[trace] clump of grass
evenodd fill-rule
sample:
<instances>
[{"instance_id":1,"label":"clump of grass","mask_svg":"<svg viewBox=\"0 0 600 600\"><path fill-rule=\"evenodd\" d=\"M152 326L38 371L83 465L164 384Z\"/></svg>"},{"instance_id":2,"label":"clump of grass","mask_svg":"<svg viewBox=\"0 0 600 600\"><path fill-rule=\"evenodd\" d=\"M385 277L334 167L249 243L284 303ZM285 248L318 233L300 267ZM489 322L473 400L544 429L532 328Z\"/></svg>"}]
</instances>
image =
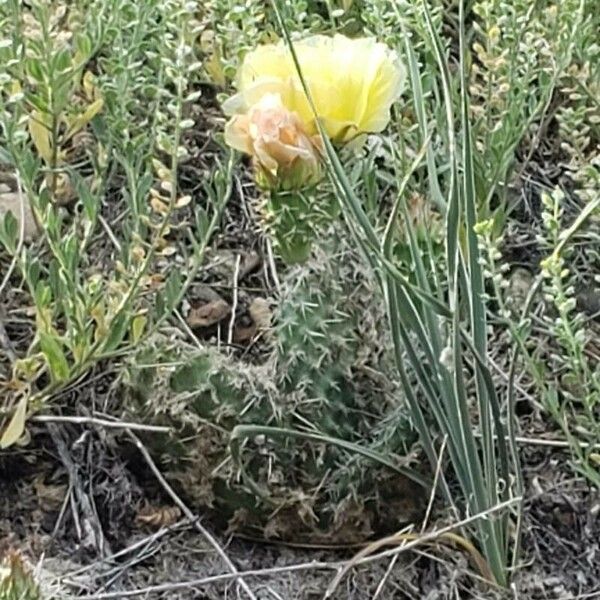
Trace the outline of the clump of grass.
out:
<instances>
[{"instance_id":1,"label":"clump of grass","mask_svg":"<svg viewBox=\"0 0 600 600\"><path fill-rule=\"evenodd\" d=\"M477 216L473 146L469 109L464 22L461 3L460 21L459 117L455 117L450 71L439 36L430 15L427 4L423 2L421 15L427 35L425 41L434 59L428 67L438 73L446 117L436 125L444 128L444 138L448 141L449 171L448 177L439 177L439 171L430 174L439 181L436 189L445 191L446 215L445 279L431 278L424 267L424 251L416 244L410 219L405 219L406 234L411 241L411 263L414 267L417 283L413 284L398 270L392 250L397 215L406 211L403 185L398 189L398 199L384 231L379 233L377 224L370 220L354 190L330 142L323 136L332 177L350 230L372 267L385 292L390 325L396 350L397 366L413 419L432 469L439 462L432 432L447 438L450 460L462 492L459 504L467 514L482 513L511 498L518 504L521 490L511 484L520 473L514 446L506 435L505 419L511 421L515 416L509 411L503 419L501 405L486 362L487 350L486 312L481 264L475 231ZM507 584L509 567L519 548L511 548L511 517L507 512L493 521L480 519L472 528L496 581L502 585ZM425 116L420 75L411 42L407 37L406 53L410 68L415 114ZM465 378L466 368L472 368L475 374L475 387L470 389ZM446 481L442 477L442 489L448 501L454 502ZM417 394L408 376L408 367L418 381ZM420 124L426 135L430 126L427 120ZM292 52L293 44L282 22ZM481 438L474 437L475 427L481 432ZM414 162L419 165L425 151Z\"/></svg>"}]
</instances>

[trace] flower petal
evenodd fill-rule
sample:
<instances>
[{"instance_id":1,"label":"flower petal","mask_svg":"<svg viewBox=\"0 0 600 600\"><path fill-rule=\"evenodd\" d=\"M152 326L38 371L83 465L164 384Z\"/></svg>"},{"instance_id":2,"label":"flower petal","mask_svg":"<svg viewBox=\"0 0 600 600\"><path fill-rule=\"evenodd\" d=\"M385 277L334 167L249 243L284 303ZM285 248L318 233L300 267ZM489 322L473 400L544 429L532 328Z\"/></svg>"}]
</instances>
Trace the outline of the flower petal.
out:
<instances>
[{"instance_id":1,"label":"flower petal","mask_svg":"<svg viewBox=\"0 0 600 600\"><path fill-rule=\"evenodd\" d=\"M391 105L400 94L405 76L395 52L372 38L351 39L339 34L332 37L317 34L295 43L296 53L317 112L329 137L336 142L346 142L359 133L381 131L389 122ZM317 131L313 113L297 73L295 64L285 44L281 42L260 47L246 55L238 79L238 87L243 97L242 110L246 110L260 101L265 94L278 93L284 106L299 116L307 133L313 136Z\"/></svg>"},{"instance_id":2,"label":"flower petal","mask_svg":"<svg viewBox=\"0 0 600 600\"><path fill-rule=\"evenodd\" d=\"M252 154L252 140L249 133L249 118L245 115L236 115L229 120L225 126L224 137L227 144L231 147L241 152L248 154Z\"/></svg>"}]
</instances>

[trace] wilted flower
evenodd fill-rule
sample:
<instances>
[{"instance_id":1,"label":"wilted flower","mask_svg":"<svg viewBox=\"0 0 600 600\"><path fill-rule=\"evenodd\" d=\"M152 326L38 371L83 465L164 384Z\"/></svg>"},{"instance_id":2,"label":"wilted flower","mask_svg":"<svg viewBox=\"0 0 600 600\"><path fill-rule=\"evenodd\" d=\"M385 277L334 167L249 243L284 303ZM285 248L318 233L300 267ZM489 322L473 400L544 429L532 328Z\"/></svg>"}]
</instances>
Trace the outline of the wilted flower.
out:
<instances>
[{"instance_id":1,"label":"wilted flower","mask_svg":"<svg viewBox=\"0 0 600 600\"><path fill-rule=\"evenodd\" d=\"M283 189L297 189L317 182L321 176L321 139L317 136L308 136L297 114L288 110L283 104L279 94L265 93L246 113L233 116L225 127L225 141L233 148L252 156L256 172L258 183L267 188L279 187Z\"/></svg>"},{"instance_id":2,"label":"wilted flower","mask_svg":"<svg viewBox=\"0 0 600 600\"><path fill-rule=\"evenodd\" d=\"M382 131L389 122L391 105L401 93L405 76L404 71L395 52L371 38L351 39L339 34L332 37L316 35L297 42L294 46L303 75L326 133L335 142L344 143L360 133ZM258 102L267 94L278 94L284 106L298 115L309 135L315 134L317 130L313 112L306 97L291 54L285 43L281 43L261 46L246 55L238 76L238 93L224 104L224 110L230 114L243 113Z\"/></svg>"}]
</instances>

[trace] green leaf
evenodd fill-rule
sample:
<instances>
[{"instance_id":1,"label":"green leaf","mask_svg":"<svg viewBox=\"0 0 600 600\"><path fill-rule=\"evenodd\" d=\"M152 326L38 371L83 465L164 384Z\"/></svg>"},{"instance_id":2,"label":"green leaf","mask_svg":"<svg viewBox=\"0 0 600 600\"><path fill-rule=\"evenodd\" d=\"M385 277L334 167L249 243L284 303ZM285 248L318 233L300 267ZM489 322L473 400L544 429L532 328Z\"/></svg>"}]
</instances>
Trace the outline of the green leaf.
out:
<instances>
[{"instance_id":1,"label":"green leaf","mask_svg":"<svg viewBox=\"0 0 600 600\"><path fill-rule=\"evenodd\" d=\"M40 346L50 370L53 380L59 382L68 379L70 371L67 359L62 349L62 345L59 338L46 333L40 332Z\"/></svg>"},{"instance_id":2,"label":"green leaf","mask_svg":"<svg viewBox=\"0 0 600 600\"><path fill-rule=\"evenodd\" d=\"M5 215L2 221L0 229L0 241L11 255L15 252L17 245L19 230L17 219L10 210Z\"/></svg>"},{"instance_id":3,"label":"green leaf","mask_svg":"<svg viewBox=\"0 0 600 600\"><path fill-rule=\"evenodd\" d=\"M51 142L51 135L48 124L49 119L46 114L39 111L33 111L30 116L28 122L29 133L36 149L38 153L48 165L52 165L53 153Z\"/></svg>"},{"instance_id":4,"label":"green leaf","mask_svg":"<svg viewBox=\"0 0 600 600\"><path fill-rule=\"evenodd\" d=\"M133 318L131 325L131 335L132 343L135 344L139 341L145 329L147 322L147 316L143 314L139 314Z\"/></svg>"},{"instance_id":5,"label":"green leaf","mask_svg":"<svg viewBox=\"0 0 600 600\"><path fill-rule=\"evenodd\" d=\"M26 71L29 77L33 79L42 84L44 83L44 71L42 67L42 61L37 58L30 58L25 62Z\"/></svg>"},{"instance_id":6,"label":"green leaf","mask_svg":"<svg viewBox=\"0 0 600 600\"><path fill-rule=\"evenodd\" d=\"M26 279L30 289L34 290L36 287L40 277L41 269L39 259L32 257L29 261L26 266Z\"/></svg>"},{"instance_id":7,"label":"green leaf","mask_svg":"<svg viewBox=\"0 0 600 600\"><path fill-rule=\"evenodd\" d=\"M36 308L39 309L43 308L47 306L51 303L53 295L52 294L52 290L44 281L38 280L36 283L34 291L34 297Z\"/></svg>"},{"instance_id":8,"label":"green leaf","mask_svg":"<svg viewBox=\"0 0 600 600\"><path fill-rule=\"evenodd\" d=\"M129 326L129 317L126 310L124 314L123 313L114 320L111 323L110 331L103 346L103 352L108 353L114 351L122 342Z\"/></svg>"},{"instance_id":9,"label":"green leaf","mask_svg":"<svg viewBox=\"0 0 600 600\"><path fill-rule=\"evenodd\" d=\"M200 240L204 239L209 229L210 223L208 215L206 210L202 206L197 206L195 210L196 229L197 237Z\"/></svg>"},{"instance_id":10,"label":"green leaf","mask_svg":"<svg viewBox=\"0 0 600 600\"><path fill-rule=\"evenodd\" d=\"M169 313L174 309L180 298L180 291L182 287L182 280L180 272L177 270L172 270L168 277L164 287L165 304L165 308Z\"/></svg>"}]
</instances>

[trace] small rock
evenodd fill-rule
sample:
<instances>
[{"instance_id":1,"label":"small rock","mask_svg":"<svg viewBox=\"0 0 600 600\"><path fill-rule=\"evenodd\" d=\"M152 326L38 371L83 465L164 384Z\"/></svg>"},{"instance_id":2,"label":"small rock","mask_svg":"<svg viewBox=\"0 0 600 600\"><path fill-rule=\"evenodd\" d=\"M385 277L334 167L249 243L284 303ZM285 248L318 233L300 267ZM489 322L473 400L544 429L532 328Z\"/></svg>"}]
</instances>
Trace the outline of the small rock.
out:
<instances>
[{"instance_id":1,"label":"small rock","mask_svg":"<svg viewBox=\"0 0 600 600\"><path fill-rule=\"evenodd\" d=\"M247 312L238 321L234 330L233 341L237 343L242 343L250 341L260 332L267 332L270 328L271 324L272 314L268 301L263 298L254 298L251 302Z\"/></svg>"},{"instance_id":2,"label":"small rock","mask_svg":"<svg viewBox=\"0 0 600 600\"><path fill-rule=\"evenodd\" d=\"M193 285L190 289L188 295L191 304L194 305L203 304L223 299L219 293L213 289L210 285L201 283Z\"/></svg>"},{"instance_id":3,"label":"small rock","mask_svg":"<svg viewBox=\"0 0 600 600\"><path fill-rule=\"evenodd\" d=\"M513 310L518 311L522 310L530 291L534 281L534 277L532 273L526 269L518 267L511 271L509 278L509 286L506 301L508 306Z\"/></svg>"},{"instance_id":4,"label":"small rock","mask_svg":"<svg viewBox=\"0 0 600 600\"><path fill-rule=\"evenodd\" d=\"M261 262L261 258L259 254L252 251L244 256L241 262L239 278L241 280L254 271L260 266Z\"/></svg>"},{"instance_id":5,"label":"small rock","mask_svg":"<svg viewBox=\"0 0 600 600\"><path fill-rule=\"evenodd\" d=\"M208 266L220 279L224 279L230 282L233 278L238 257L240 253L227 249L219 249L213 256ZM261 263L261 258L256 252L252 251L247 253L242 253L239 266L238 281L242 280L256 269Z\"/></svg>"},{"instance_id":6,"label":"small rock","mask_svg":"<svg viewBox=\"0 0 600 600\"><path fill-rule=\"evenodd\" d=\"M600 316L600 290L591 286L590 287L579 290L576 297L577 305L578 310L590 316Z\"/></svg>"},{"instance_id":7,"label":"small rock","mask_svg":"<svg viewBox=\"0 0 600 600\"><path fill-rule=\"evenodd\" d=\"M247 315L242 317L236 325L233 334L233 341L236 343L244 343L249 341L254 338L257 333L257 326Z\"/></svg>"},{"instance_id":8,"label":"small rock","mask_svg":"<svg viewBox=\"0 0 600 600\"><path fill-rule=\"evenodd\" d=\"M270 328L272 319L272 312L269 303L266 299L258 297L258 298L253 299L249 307L249 313L258 330L267 330Z\"/></svg>"},{"instance_id":9,"label":"small rock","mask_svg":"<svg viewBox=\"0 0 600 600\"><path fill-rule=\"evenodd\" d=\"M210 327L217 324L229 314L231 309L230 305L223 299L214 300L191 309L187 317L187 324L193 329L201 329Z\"/></svg>"}]
</instances>

